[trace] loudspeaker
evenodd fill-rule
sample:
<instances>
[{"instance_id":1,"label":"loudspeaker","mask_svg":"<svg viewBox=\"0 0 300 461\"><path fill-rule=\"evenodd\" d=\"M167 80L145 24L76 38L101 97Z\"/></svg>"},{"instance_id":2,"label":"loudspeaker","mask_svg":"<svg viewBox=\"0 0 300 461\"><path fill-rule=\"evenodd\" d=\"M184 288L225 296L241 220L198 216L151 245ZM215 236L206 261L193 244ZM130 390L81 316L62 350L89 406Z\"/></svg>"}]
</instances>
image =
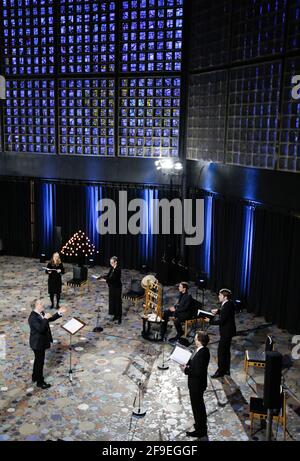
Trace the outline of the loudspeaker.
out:
<instances>
[{"instance_id":1,"label":"loudspeaker","mask_svg":"<svg viewBox=\"0 0 300 461\"><path fill-rule=\"evenodd\" d=\"M55 251L59 251L62 247L62 240L61 227L59 226L55 226L54 228L54 232L53 239L54 247Z\"/></svg>"},{"instance_id":2,"label":"loudspeaker","mask_svg":"<svg viewBox=\"0 0 300 461\"><path fill-rule=\"evenodd\" d=\"M141 286L141 280L132 279L131 282L131 290L138 293L140 292L144 292L143 288Z\"/></svg>"},{"instance_id":3,"label":"loudspeaker","mask_svg":"<svg viewBox=\"0 0 300 461\"><path fill-rule=\"evenodd\" d=\"M73 266L73 279L75 280L82 281L87 280L87 269L86 267L78 266Z\"/></svg>"},{"instance_id":4,"label":"loudspeaker","mask_svg":"<svg viewBox=\"0 0 300 461\"><path fill-rule=\"evenodd\" d=\"M45 263L46 261L46 254L45 253L41 253L40 256L40 261L41 263Z\"/></svg>"},{"instance_id":5,"label":"loudspeaker","mask_svg":"<svg viewBox=\"0 0 300 461\"><path fill-rule=\"evenodd\" d=\"M282 361L282 354L276 351L266 352L265 374L264 379L264 389L263 404L266 409L279 409L281 406L281 383Z\"/></svg>"}]
</instances>

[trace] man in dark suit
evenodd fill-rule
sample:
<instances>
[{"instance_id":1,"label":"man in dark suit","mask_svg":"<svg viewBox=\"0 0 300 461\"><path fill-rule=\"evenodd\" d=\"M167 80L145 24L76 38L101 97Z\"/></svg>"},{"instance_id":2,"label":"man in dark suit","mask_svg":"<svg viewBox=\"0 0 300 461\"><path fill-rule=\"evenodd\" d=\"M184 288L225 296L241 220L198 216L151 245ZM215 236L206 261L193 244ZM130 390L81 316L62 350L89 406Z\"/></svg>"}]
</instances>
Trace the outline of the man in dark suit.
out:
<instances>
[{"instance_id":1,"label":"man in dark suit","mask_svg":"<svg viewBox=\"0 0 300 461\"><path fill-rule=\"evenodd\" d=\"M180 292L177 303L173 306L163 312L163 320L161 327L161 335L164 339L167 330L167 326L168 322L171 318L174 318L174 324L177 332L176 336L170 339L170 341L175 341L179 339L183 334L182 322L192 317L193 313L192 298L188 293L188 284L185 282L181 282L179 285L179 292Z\"/></svg>"},{"instance_id":2,"label":"man in dark suit","mask_svg":"<svg viewBox=\"0 0 300 461\"><path fill-rule=\"evenodd\" d=\"M207 387L207 373L210 357L210 353L207 347L209 340L209 336L204 331L198 331L195 336L195 340L196 350L184 368L184 372L188 377L188 385L191 403L195 422L194 426L195 430L191 432L186 432L186 436L201 438L207 436L207 417L203 394Z\"/></svg>"},{"instance_id":3,"label":"man in dark suit","mask_svg":"<svg viewBox=\"0 0 300 461\"><path fill-rule=\"evenodd\" d=\"M37 383L37 387L44 389L48 389L51 385L46 383L43 376L43 371L45 355L45 350L49 348L53 340L50 328L49 323L59 319L66 312L66 308L61 307L54 315L44 312L44 305L41 299L35 300L34 309L29 316L28 321L30 328L30 338L29 343L35 355L35 358L33 368L32 381Z\"/></svg>"},{"instance_id":4,"label":"man in dark suit","mask_svg":"<svg viewBox=\"0 0 300 461\"><path fill-rule=\"evenodd\" d=\"M122 319L122 293L121 270L118 264L118 258L114 255L110 260L111 267L107 275L99 277L100 281L106 281L109 288L109 315L114 315L112 320L121 325Z\"/></svg>"},{"instance_id":5,"label":"man in dark suit","mask_svg":"<svg viewBox=\"0 0 300 461\"><path fill-rule=\"evenodd\" d=\"M230 352L232 337L236 335L235 314L235 304L231 300L231 291L227 288L219 290L219 300L221 303L221 308L212 310L213 315L219 314L219 318L210 320L210 325L219 325L220 337L218 348L218 368L216 372L211 378L219 378L225 375L230 375L230 364L231 356Z\"/></svg>"}]
</instances>

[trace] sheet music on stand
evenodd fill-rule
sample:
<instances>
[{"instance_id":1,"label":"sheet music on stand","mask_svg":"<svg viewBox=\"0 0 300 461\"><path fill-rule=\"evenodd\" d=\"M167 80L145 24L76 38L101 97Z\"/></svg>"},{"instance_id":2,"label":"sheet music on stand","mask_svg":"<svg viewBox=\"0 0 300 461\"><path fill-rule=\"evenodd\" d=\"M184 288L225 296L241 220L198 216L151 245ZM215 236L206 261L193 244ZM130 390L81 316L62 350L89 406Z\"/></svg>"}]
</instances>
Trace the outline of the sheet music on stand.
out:
<instances>
[{"instance_id":1,"label":"sheet music on stand","mask_svg":"<svg viewBox=\"0 0 300 461\"><path fill-rule=\"evenodd\" d=\"M104 278L104 275L100 274L92 274L91 277L92 278L96 280L103 278Z\"/></svg>"},{"instance_id":2,"label":"sheet music on stand","mask_svg":"<svg viewBox=\"0 0 300 461\"><path fill-rule=\"evenodd\" d=\"M179 364L180 365L186 365L192 355L192 352L187 349L184 348L179 346L176 346L172 353L170 357L171 360Z\"/></svg>"},{"instance_id":3,"label":"sheet music on stand","mask_svg":"<svg viewBox=\"0 0 300 461\"><path fill-rule=\"evenodd\" d=\"M215 315L208 311L203 310L199 309L197 313L197 316L202 317L207 317L211 319L215 317Z\"/></svg>"},{"instance_id":4,"label":"sheet music on stand","mask_svg":"<svg viewBox=\"0 0 300 461\"><path fill-rule=\"evenodd\" d=\"M73 317L73 318L63 325L61 327L70 334L73 335L77 333L79 331L87 325L82 321L79 319L75 317Z\"/></svg>"}]
</instances>

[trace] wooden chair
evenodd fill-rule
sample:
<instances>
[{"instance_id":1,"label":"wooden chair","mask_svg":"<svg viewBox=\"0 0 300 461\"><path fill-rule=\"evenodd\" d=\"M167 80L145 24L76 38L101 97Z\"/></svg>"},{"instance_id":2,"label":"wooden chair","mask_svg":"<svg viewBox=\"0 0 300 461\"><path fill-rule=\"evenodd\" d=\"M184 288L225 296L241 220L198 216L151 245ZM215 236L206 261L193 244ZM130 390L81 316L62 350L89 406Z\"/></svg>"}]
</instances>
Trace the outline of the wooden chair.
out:
<instances>
[{"instance_id":1,"label":"wooden chair","mask_svg":"<svg viewBox=\"0 0 300 461\"><path fill-rule=\"evenodd\" d=\"M263 398L251 397L250 400L250 436L253 432L253 423L254 419L263 420L267 420L267 409L263 405ZM273 414L272 419L273 421L279 423L283 427L284 435L284 440L286 440L286 436L287 428L286 430L287 423L286 400L286 395L284 391L282 391L281 396L281 409L277 410L277 414Z\"/></svg>"},{"instance_id":2,"label":"wooden chair","mask_svg":"<svg viewBox=\"0 0 300 461\"><path fill-rule=\"evenodd\" d=\"M244 363L245 377L247 383L248 369L250 366L258 368L265 368L266 352L275 350L274 349L274 343L273 338L269 335L268 335L265 342L265 349L263 352L259 352L246 350L245 353Z\"/></svg>"},{"instance_id":3,"label":"wooden chair","mask_svg":"<svg viewBox=\"0 0 300 461\"><path fill-rule=\"evenodd\" d=\"M201 309L203 305L204 304L196 299L192 299L192 304L193 302L191 313L191 318L184 321L184 337L187 337L188 331L191 327L195 325L199 325L199 328L204 329L206 328L206 322L204 321L204 317L199 315L198 314L199 309Z\"/></svg>"},{"instance_id":4,"label":"wooden chair","mask_svg":"<svg viewBox=\"0 0 300 461\"><path fill-rule=\"evenodd\" d=\"M204 318L202 318L198 317L200 318L195 318L187 320L184 321L184 337L187 337L188 331L193 325L199 325L199 328L204 330L205 324Z\"/></svg>"}]
</instances>

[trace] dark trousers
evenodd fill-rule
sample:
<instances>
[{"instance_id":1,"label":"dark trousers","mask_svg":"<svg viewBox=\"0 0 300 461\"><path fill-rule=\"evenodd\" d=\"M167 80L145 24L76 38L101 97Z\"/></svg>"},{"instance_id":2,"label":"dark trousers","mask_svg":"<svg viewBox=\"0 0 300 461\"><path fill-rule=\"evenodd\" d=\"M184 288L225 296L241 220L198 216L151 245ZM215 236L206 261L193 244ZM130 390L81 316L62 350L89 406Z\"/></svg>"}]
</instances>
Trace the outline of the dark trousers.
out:
<instances>
[{"instance_id":1,"label":"dark trousers","mask_svg":"<svg viewBox=\"0 0 300 461\"><path fill-rule=\"evenodd\" d=\"M122 318L122 287L109 287L109 313L110 315L114 315L115 318L120 319Z\"/></svg>"},{"instance_id":2,"label":"dark trousers","mask_svg":"<svg viewBox=\"0 0 300 461\"><path fill-rule=\"evenodd\" d=\"M35 358L33 366L33 369L32 380L37 382L37 384L40 384L44 382L43 371L45 356L45 351L44 349L42 350L34 350Z\"/></svg>"},{"instance_id":3,"label":"dark trousers","mask_svg":"<svg viewBox=\"0 0 300 461\"><path fill-rule=\"evenodd\" d=\"M231 337L227 338L223 338L221 337L219 342L218 349L218 371L220 374L224 374L230 372L230 362L231 356L230 351L232 338Z\"/></svg>"},{"instance_id":4,"label":"dark trousers","mask_svg":"<svg viewBox=\"0 0 300 461\"><path fill-rule=\"evenodd\" d=\"M60 293L56 293L56 298L57 302L56 306L57 308L59 307L59 303L61 294ZM54 297L55 293L50 293L50 298L52 307L54 307Z\"/></svg>"},{"instance_id":5,"label":"dark trousers","mask_svg":"<svg viewBox=\"0 0 300 461\"><path fill-rule=\"evenodd\" d=\"M192 409L194 417L195 422L194 426L196 431L203 435L207 435L207 418L206 409L203 396L204 392L204 389L194 388L189 388L190 397Z\"/></svg>"},{"instance_id":6,"label":"dark trousers","mask_svg":"<svg viewBox=\"0 0 300 461\"><path fill-rule=\"evenodd\" d=\"M167 325L170 318L170 317L174 317L175 317L174 322L174 326L175 326L178 338L182 336L184 332L183 331L182 322L190 318L190 315L182 313L182 314L177 317L176 318L175 315L175 312L172 312L168 309L163 312L163 316L164 322L161 323L161 337L165 336L167 329Z\"/></svg>"}]
</instances>

